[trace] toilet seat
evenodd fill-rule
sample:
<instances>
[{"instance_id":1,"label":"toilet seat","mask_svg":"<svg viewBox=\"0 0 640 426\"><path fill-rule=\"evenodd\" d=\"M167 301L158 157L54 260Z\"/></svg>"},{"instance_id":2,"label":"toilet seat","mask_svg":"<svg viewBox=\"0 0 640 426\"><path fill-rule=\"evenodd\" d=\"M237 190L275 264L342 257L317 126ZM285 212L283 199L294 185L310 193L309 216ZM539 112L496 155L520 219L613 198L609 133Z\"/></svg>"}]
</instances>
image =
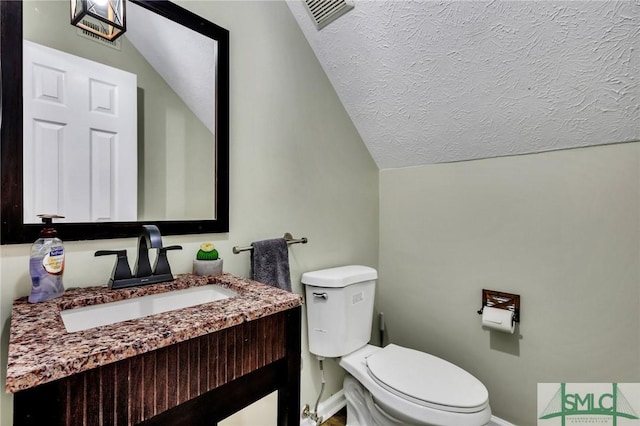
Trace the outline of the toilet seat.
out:
<instances>
[{"instance_id":1,"label":"toilet seat","mask_svg":"<svg viewBox=\"0 0 640 426\"><path fill-rule=\"evenodd\" d=\"M367 372L376 383L394 394L417 404L440 410L462 413L481 411L488 403L488 391L482 383L465 370L449 362L429 354L396 345L390 344L366 358Z\"/></svg>"},{"instance_id":2,"label":"toilet seat","mask_svg":"<svg viewBox=\"0 0 640 426\"><path fill-rule=\"evenodd\" d=\"M400 421L401 424L410 425L425 424L445 426L477 426L487 424L491 417L491 410L488 399L488 391L484 402L478 404L474 409L466 406L466 411L457 407L430 403L407 393L412 393L405 388L403 393L386 384L382 384L380 379L375 380L368 366L368 359L386 348L367 345L355 351L342 357L339 364L345 369L349 376L353 376L372 396L376 405L382 410ZM391 365L386 364L388 369L398 368L402 362L387 354L395 352L398 347L401 351L406 349L398 346L388 351L383 357L392 357ZM412 381L417 385L432 386L427 383L434 381L413 375ZM440 366L448 362L435 357L438 361L430 365ZM385 376L374 365L374 369L378 375ZM362 425L370 426L371 422L366 422ZM377 364L375 356L372 363ZM471 374L464 372L475 380ZM383 358L378 358L380 364ZM397 387L403 387L394 382ZM420 392L414 392L423 397ZM460 388L456 391L464 392Z\"/></svg>"}]
</instances>

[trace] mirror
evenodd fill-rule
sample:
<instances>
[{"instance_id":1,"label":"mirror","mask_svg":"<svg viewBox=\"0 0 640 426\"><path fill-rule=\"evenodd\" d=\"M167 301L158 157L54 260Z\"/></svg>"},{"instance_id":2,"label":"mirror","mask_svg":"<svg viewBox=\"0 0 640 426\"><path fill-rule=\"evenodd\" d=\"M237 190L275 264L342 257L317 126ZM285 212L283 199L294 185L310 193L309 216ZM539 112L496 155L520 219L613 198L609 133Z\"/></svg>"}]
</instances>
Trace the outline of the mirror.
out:
<instances>
[{"instance_id":1,"label":"mirror","mask_svg":"<svg viewBox=\"0 0 640 426\"><path fill-rule=\"evenodd\" d=\"M97 239L136 236L142 223L156 224L164 235L218 232L228 232L228 181L229 94L228 31L168 1L129 0L127 31L117 47L85 38L69 23L68 16L55 18L56 25L63 25L65 36L57 37L52 28L38 24L35 30L32 23L39 13L51 20L54 13L49 10L37 10L31 3L14 2L1 2L2 22L1 54L2 76L2 165L2 225L0 237L3 244L35 241L42 225L30 222L23 213L31 202L22 195L30 180L39 181L22 173L34 167L22 165L29 151L22 139L31 129L23 129L23 89L23 53L23 37L52 48L122 69L138 76L137 91L137 183L128 181L137 188L137 217L108 223L99 217L96 222L71 220L55 224L63 240ZM157 63L179 57L169 51L172 42L177 45L201 45L201 51L215 52L210 62L216 77L209 77L214 83L209 90L203 90L205 83L198 82L188 73L204 62L205 53L179 59L180 67ZM158 70L156 76L139 70L150 64L159 69L172 67L174 80L195 84L195 95L184 95L190 88L171 88L163 98L174 98L169 107L159 104L157 86L147 82L167 73ZM147 47L163 49L153 54L141 54L133 58L129 52L145 52L143 28L153 36ZM171 25L190 34L172 36ZM66 38L61 47L53 44L56 38ZM41 3L41 8L48 8L55 1ZM196 106L189 105L190 98L204 97L195 101ZM158 28L153 28L153 18L159 18ZM146 25L136 25L136 19L143 19ZM186 162L176 164L175 159L183 157ZM195 115L202 110L206 110L201 119ZM205 75L206 71L196 71L196 75ZM169 82L164 84L167 88L175 84ZM34 138L30 135L26 143ZM69 6L65 1L66 12Z\"/></svg>"}]
</instances>

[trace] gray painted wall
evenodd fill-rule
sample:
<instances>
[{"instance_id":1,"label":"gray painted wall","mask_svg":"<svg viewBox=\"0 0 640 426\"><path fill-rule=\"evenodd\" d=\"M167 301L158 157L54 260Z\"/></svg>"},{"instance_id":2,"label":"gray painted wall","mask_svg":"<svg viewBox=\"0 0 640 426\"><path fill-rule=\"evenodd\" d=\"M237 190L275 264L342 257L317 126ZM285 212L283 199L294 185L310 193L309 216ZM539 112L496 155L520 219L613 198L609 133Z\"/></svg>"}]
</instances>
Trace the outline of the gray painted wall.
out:
<instances>
[{"instance_id":1,"label":"gray painted wall","mask_svg":"<svg viewBox=\"0 0 640 426\"><path fill-rule=\"evenodd\" d=\"M385 312L388 337L393 342L425 351L452 361L477 376L488 388L494 415L521 426L536 425L536 391L538 382L640 382L640 142L549 153L384 171L380 175L380 279L378 289L378 308ZM522 321L513 335L482 329L479 314L482 288L521 294Z\"/></svg>"}]
</instances>

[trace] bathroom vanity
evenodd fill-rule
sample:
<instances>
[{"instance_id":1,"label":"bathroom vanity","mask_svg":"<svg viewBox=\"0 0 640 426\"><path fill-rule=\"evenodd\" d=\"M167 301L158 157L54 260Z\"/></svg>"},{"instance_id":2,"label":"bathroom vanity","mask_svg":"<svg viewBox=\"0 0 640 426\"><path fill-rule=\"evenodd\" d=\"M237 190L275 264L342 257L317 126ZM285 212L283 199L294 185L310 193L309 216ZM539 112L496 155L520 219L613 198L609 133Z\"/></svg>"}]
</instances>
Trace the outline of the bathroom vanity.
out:
<instances>
[{"instance_id":1,"label":"bathroom vanity","mask_svg":"<svg viewBox=\"0 0 640 426\"><path fill-rule=\"evenodd\" d=\"M13 306L8 359L6 389L14 394L14 425L212 425L273 391L278 391L278 425L299 424L300 392L301 296L246 279L227 274L216 277L201 277L187 274L177 276L173 282L110 291L105 287L93 287L69 290L60 298L37 304L29 304L25 298L17 299ZM164 293L212 284L234 291L238 296L194 306L73 332L67 332L60 311Z\"/></svg>"}]
</instances>

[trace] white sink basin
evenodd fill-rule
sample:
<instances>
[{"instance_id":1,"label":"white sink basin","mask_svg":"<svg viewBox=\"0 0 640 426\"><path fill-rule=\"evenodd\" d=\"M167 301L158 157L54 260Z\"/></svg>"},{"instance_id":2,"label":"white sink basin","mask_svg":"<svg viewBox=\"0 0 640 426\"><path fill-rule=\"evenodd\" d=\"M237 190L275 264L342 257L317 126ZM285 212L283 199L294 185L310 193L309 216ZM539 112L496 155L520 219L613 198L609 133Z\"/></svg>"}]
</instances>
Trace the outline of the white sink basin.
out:
<instances>
[{"instance_id":1,"label":"white sink basin","mask_svg":"<svg viewBox=\"0 0 640 426\"><path fill-rule=\"evenodd\" d=\"M202 286L133 298L120 301L88 306L61 311L61 316L67 332L73 332L85 330L99 326L118 323L123 321L141 318L147 316L202 304L238 296L235 291L215 285Z\"/></svg>"}]
</instances>

